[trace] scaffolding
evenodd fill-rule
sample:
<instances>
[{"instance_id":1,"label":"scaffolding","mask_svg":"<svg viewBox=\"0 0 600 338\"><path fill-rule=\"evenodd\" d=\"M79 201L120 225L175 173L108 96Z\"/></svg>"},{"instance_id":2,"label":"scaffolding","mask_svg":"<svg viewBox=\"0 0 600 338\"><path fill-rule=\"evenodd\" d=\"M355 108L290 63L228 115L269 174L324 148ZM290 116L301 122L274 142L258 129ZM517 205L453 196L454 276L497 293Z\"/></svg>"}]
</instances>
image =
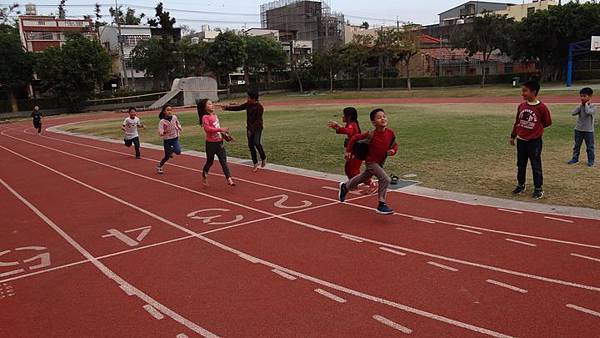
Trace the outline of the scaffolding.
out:
<instances>
[{"instance_id":1,"label":"scaffolding","mask_svg":"<svg viewBox=\"0 0 600 338\"><path fill-rule=\"evenodd\" d=\"M278 0L261 5L261 25L263 29L279 30L281 40L285 42L289 41L298 40L312 41L315 50L325 50L343 42L344 17L342 13L333 13L328 1L324 0Z\"/></svg>"}]
</instances>

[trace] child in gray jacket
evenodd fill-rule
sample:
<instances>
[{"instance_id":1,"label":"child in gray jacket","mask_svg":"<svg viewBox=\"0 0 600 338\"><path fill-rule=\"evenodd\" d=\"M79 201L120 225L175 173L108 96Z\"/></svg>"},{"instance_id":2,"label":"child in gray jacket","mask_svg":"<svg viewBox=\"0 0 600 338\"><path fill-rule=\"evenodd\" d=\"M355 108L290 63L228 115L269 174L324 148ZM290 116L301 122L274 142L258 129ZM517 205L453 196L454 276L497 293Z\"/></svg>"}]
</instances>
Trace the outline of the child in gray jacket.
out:
<instances>
[{"instance_id":1,"label":"child in gray jacket","mask_svg":"<svg viewBox=\"0 0 600 338\"><path fill-rule=\"evenodd\" d=\"M579 162L580 149L584 140L586 145L588 164L589 167L593 167L595 163L594 138L595 119L596 115L597 107L590 102L594 91L590 88L586 87L580 91L581 104L573 110L572 115L578 117L575 129L575 145L573 151L573 157L567 164L575 164Z\"/></svg>"}]
</instances>

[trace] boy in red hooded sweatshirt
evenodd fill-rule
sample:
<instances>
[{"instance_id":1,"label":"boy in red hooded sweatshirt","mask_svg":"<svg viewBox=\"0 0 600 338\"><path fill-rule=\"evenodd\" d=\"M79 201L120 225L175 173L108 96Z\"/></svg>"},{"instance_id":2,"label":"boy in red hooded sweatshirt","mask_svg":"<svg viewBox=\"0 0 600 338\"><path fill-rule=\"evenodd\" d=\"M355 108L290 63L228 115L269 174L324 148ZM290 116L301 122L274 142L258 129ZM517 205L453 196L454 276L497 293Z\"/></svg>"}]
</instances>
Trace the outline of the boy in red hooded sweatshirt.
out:
<instances>
[{"instance_id":1,"label":"boy in red hooded sweatshirt","mask_svg":"<svg viewBox=\"0 0 600 338\"><path fill-rule=\"evenodd\" d=\"M517 176L518 185L513 191L514 195L522 194L525 190L527 163L531 162L534 184L533 198L540 199L544 197L543 184L543 176L541 155L543 142L542 138L545 128L551 126L552 122L550 111L546 105L537 99L540 88L539 82L535 81L527 81L522 86L522 96L525 101L518 106L516 118L511 135L510 144L517 147L517 165L518 169Z\"/></svg>"}]
</instances>

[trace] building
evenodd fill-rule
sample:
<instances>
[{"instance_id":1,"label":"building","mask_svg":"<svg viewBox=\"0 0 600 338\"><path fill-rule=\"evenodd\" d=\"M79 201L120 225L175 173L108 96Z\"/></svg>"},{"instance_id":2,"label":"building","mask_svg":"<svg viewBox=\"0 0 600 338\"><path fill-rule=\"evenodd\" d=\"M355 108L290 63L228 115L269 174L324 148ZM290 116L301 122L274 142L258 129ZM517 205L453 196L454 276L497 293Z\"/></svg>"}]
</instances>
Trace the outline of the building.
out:
<instances>
[{"instance_id":1,"label":"building","mask_svg":"<svg viewBox=\"0 0 600 338\"><path fill-rule=\"evenodd\" d=\"M311 41L315 51L323 51L335 46L342 45L344 40L344 18L342 14L332 13L329 5L326 0L280 0L261 5L261 17L263 29L275 30L279 31L280 40L284 42L291 41Z\"/></svg>"},{"instance_id":2,"label":"building","mask_svg":"<svg viewBox=\"0 0 600 338\"><path fill-rule=\"evenodd\" d=\"M450 9L439 14L439 25L442 26L461 24L468 22L475 16L481 15L485 12L493 12L505 10L512 4L496 2L472 1L468 1L468 2Z\"/></svg>"},{"instance_id":3,"label":"building","mask_svg":"<svg viewBox=\"0 0 600 338\"><path fill-rule=\"evenodd\" d=\"M92 20L88 18L76 19L60 19L52 16L20 15L18 21L19 30L22 44L27 51L32 52L41 52L50 47L60 47L65 43L67 33L72 32L78 32L91 39L97 39L98 36L94 29ZM34 13L30 9L29 13Z\"/></svg>"},{"instance_id":4,"label":"building","mask_svg":"<svg viewBox=\"0 0 600 338\"><path fill-rule=\"evenodd\" d=\"M557 6L559 2L552 0L533 0L532 2L528 3L509 5L506 9L500 10L493 12L496 14L502 15L506 15L510 18L512 18L516 21L521 21L525 18L534 13L541 10L547 10L551 6Z\"/></svg>"},{"instance_id":5,"label":"building","mask_svg":"<svg viewBox=\"0 0 600 338\"><path fill-rule=\"evenodd\" d=\"M123 52L123 61L121 58L121 54L119 42L119 28L115 25L106 25L99 28L101 43L111 56L113 75L118 78L126 79L127 84L131 85L135 90L147 90L151 89L152 84L151 80L147 79L144 72L135 70L132 64L130 55L139 42L155 37L160 37L167 36L176 41L181 40L181 28L176 28L169 30L164 30L160 28L143 25L121 25L120 27ZM123 70L123 62L125 65L125 70Z\"/></svg>"},{"instance_id":6,"label":"building","mask_svg":"<svg viewBox=\"0 0 600 338\"><path fill-rule=\"evenodd\" d=\"M214 42L215 38L222 32L219 30L213 30L208 26L203 26L201 31L190 35L192 42L197 43L201 41L206 42Z\"/></svg>"},{"instance_id":7,"label":"building","mask_svg":"<svg viewBox=\"0 0 600 338\"><path fill-rule=\"evenodd\" d=\"M351 43L354 39L355 36L370 36L374 39L377 38L377 30L379 29L374 28L366 29L362 26L359 26L347 24L344 27L344 36L343 43L346 44Z\"/></svg>"},{"instance_id":8,"label":"building","mask_svg":"<svg viewBox=\"0 0 600 338\"><path fill-rule=\"evenodd\" d=\"M244 30L244 34L250 36L258 36L269 37L273 38L278 41L280 40L279 30L273 30L258 28L251 28L245 31Z\"/></svg>"}]
</instances>

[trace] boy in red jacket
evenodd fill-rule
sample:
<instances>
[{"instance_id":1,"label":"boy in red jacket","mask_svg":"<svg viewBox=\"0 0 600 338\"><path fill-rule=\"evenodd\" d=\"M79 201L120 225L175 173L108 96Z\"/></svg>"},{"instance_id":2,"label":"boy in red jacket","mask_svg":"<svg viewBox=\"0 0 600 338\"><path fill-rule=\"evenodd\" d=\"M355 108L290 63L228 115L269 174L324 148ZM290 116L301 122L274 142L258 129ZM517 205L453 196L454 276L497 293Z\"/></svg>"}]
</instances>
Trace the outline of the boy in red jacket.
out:
<instances>
[{"instance_id":1,"label":"boy in red jacket","mask_svg":"<svg viewBox=\"0 0 600 338\"><path fill-rule=\"evenodd\" d=\"M343 203L348 192L354 189L361 183L368 182L374 175L379 179L378 190L379 203L377 209L377 213L386 215L393 214L394 211L386 205L386 199L387 189L391 181L390 177L384 172L383 166L387 156L394 156L397 152L398 146L395 140L395 135L393 131L387 127L387 119L384 110L379 108L374 110L370 114L370 119L375 128L373 131L356 135L351 138L346 148L345 159L351 158L354 144L358 141L367 139L369 143L368 153L366 157L366 170L359 175L354 177L345 183L340 183L339 199Z\"/></svg>"},{"instance_id":2,"label":"boy in red jacket","mask_svg":"<svg viewBox=\"0 0 600 338\"><path fill-rule=\"evenodd\" d=\"M543 142L542 138L545 128L551 126L552 121L550 112L546 105L536 99L540 89L540 84L536 81L528 81L522 85L522 96L525 101L518 106L516 118L511 135L510 144L514 146L516 139L517 153L517 165L518 169L517 178L518 184L512 193L516 195L525 192L526 173L528 161L531 162L535 189L533 193L533 198L540 199L544 196L543 187L543 176L541 155Z\"/></svg>"}]
</instances>

